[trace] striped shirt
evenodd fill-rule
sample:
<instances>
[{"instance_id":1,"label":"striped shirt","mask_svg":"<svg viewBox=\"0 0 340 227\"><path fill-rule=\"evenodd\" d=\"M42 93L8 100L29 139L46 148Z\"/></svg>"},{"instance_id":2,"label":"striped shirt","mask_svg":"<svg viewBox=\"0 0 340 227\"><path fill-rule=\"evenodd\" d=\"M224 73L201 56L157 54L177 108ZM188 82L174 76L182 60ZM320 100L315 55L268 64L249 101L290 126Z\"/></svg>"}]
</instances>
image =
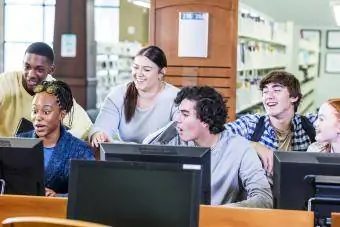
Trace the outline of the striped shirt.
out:
<instances>
[{"instance_id":1,"label":"striped shirt","mask_svg":"<svg viewBox=\"0 0 340 227\"><path fill-rule=\"evenodd\" d=\"M261 115L257 114L252 115L248 114L241 117L236 120L236 121L228 123L225 125L227 129L230 133L237 134L244 137L249 140L255 131L256 125L260 119ZM302 128L301 118L299 114L295 114L294 118L292 120L292 127L293 135L292 139L291 150L296 151L306 151L308 147L311 143L311 141L306 131ZM265 129L263 134L258 142L259 142L267 147L271 150L275 151L278 150L279 144L275 131L272 125L270 123L269 118L266 114L264 124L265 122ZM306 116L309 121L314 124L317 118L317 114L308 114Z\"/></svg>"}]
</instances>

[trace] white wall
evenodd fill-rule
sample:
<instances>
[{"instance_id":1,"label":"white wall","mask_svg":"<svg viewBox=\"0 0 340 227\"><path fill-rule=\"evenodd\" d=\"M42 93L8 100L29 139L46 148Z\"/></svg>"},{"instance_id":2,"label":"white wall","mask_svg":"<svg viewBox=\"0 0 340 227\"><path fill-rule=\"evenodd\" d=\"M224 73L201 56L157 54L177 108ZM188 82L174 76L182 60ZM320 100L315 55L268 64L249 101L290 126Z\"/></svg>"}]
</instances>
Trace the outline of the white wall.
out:
<instances>
[{"instance_id":1,"label":"white wall","mask_svg":"<svg viewBox=\"0 0 340 227\"><path fill-rule=\"evenodd\" d=\"M340 74L330 74L325 72L325 61L326 53L332 53L336 52L340 53L340 49L336 50L327 49L326 46L327 30L339 30L340 32L340 27L308 27L304 29L316 29L321 31L321 46L320 53L321 51L320 63L320 75L316 78L315 99L315 106L318 107L324 102L328 99L333 98L340 98Z\"/></svg>"},{"instance_id":2,"label":"white wall","mask_svg":"<svg viewBox=\"0 0 340 227\"><path fill-rule=\"evenodd\" d=\"M238 0L261 12L273 18L277 21L291 21L302 26L336 26L335 22L330 5L332 0L268 0Z\"/></svg>"}]
</instances>

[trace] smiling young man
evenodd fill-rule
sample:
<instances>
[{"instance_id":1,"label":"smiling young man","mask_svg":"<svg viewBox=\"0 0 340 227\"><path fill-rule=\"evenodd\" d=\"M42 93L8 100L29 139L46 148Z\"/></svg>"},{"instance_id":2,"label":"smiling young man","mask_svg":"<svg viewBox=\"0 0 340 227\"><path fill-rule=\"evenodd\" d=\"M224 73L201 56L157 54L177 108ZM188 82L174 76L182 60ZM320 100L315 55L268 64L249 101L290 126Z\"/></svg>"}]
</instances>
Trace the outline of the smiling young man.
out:
<instances>
[{"instance_id":1,"label":"smiling young man","mask_svg":"<svg viewBox=\"0 0 340 227\"><path fill-rule=\"evenodd\" d=\"M175 100L175 104L179 107L179 113L176 117L176 130L172 130L173 124L163 131L172 134L172 139L165 144L174 145L208 147L211 149L211 205L219 205L248 207L267 208L272 208L272 197L271 190L260 161L254 149L246 139L240 136L229 133L225 128L225 122L227 118L227 113L225 104L222 96L215 89L206 86L202 87L195 87L185 87L179 92ZM152 144L157 144L161 141L153 140Z\"/></svg>"},{"instance_id":2,"label":"smiling young man","mask_svg":"<svg viewBox=\"0 0 340 227\"><path fill-rule=\"evenodd\" d=\"M282 70L271 72L260 81L260 89L262 92L262 100L266 113L264 116L258 114L250 115L245 115L232 122L226 124L227 130L232 133L240 135L251 141L262 161L264 168L270 173L272 173L273 163L273 151L281 150L282 151L306 151L309 145L314 141L315 131L313 124L317 118L317 114L310 114L306 116L302 116L296 113L302 97L299 80L294 75Z\"/></svg>"},{"instance_id":3,"label":"smiling young man","mask_svg":"<svg viewBox=\"0 0 340 227\"><path fill-rule=\"evenodd\" d=\"M0 75L0 136L13 136L19 123L21 118L25 118L31 121L31 106L35 87L40 84L45 80L55 80L51 75L55 72L54 57L54 53L51 47L42 42L37 42L31 44L26 50L24 55L23 64L24 70L22 71L6 72ZM74 100L74 108L72 125L68 124L69 115L66 116L64 123L70 130L71 133L76 137L85 139L91 127L91 121L83 108Z\"/></svg>"}]
</instances>

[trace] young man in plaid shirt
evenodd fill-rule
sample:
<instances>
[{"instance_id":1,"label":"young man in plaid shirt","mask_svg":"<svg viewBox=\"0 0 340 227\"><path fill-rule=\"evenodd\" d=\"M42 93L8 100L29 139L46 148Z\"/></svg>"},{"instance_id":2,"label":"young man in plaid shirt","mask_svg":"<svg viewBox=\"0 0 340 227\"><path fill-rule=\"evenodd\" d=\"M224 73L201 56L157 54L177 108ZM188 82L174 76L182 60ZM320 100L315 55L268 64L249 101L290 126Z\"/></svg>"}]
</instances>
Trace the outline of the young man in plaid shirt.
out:
<instances>
[{"instance_id":1,"label":"young man in plaid shirt","mask_svg":"<svg viewBox=\"0 0 340 227\"><path fill-rule=\"evenodd\" d=\"M257 114L250 114L242 116L235 121L225 125L228 131L242 136L252 141L252 143L262 161L264 167L267 172L272 173L273 167L273 151L306 151L309 145L314 142L315 132L313 125L317 117L316 113L303 116L296 113L302 97L299 81L295 76L285 71L273 71L263 78L260 84L260 89L262 93L262 100L266 113L264 116Z\"/></svg>"}]
</instances>

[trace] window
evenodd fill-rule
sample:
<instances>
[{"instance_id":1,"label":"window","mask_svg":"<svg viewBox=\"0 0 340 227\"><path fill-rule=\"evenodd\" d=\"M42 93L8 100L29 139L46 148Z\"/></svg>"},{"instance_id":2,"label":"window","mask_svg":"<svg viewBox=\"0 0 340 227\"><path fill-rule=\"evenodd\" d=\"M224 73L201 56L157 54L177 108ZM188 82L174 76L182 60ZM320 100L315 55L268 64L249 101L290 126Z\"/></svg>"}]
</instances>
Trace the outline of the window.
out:
<instances>
[{"instance_id":1,"label":"window","mask_svg":"<svg viewBox=\"0 0 340 227\"><path fill-rule=\"evenodd\" d=\"M4 53L3 51L3 68L0 68L0 71L19 70L22 68L22 60L24 52L27 47L31 42L42 41L47 43L53 47L54 24L55 18L55 6L56 0L4 0L3 10L4 8L4 34L2 42ZM98 42L119 42L119 0L95 0L94 3L95 7L94 11L95 15L95 37ZM0 61L0 67L2 64Z\"/></svg>"},{"instance_id":2,"label":"window","mask_svg":"<svg viewBox=\"0 0 340 227\"><path fill-rule=\"evenodd\" d=\"M31 42L44 41L52 46L53 38L54 20L55 0L27 0L23 1L19 0L5 0L4 5L4 71L13 70L17 70L22 68L22 60L24 52L27 47Z\"/></svg>"},{"instance_id":3,"label":"window","mask_svg":"<svg viewBox=\"0 0 340 227\"><path fill-rule=\"evenodd\" d=\"M95 16L95 40L98 42L111 43L115 43L119 42L119 0L95 0L95 12L94 10Z\"/></svg>"}]
</instances>

